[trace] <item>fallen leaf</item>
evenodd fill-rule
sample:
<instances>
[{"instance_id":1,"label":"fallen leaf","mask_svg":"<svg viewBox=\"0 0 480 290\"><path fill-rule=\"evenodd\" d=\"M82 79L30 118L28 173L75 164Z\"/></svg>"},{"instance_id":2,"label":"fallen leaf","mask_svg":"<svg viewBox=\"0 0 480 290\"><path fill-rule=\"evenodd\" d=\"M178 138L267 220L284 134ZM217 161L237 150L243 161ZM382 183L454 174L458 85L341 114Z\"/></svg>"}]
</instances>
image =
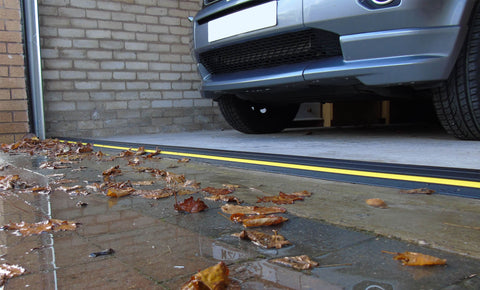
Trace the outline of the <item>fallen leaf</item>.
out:
<instances>
[{"instance_id":1,"label":"fallen leaf","mask_svg":"<svg viewBox=\"0 0 480 290\"><path fill-rule=\"evenodd\" d=\"M42 233L43 232L49 232L68 231L75 230L77 226L77 223L68 221L64 221L56 219L51 219L41 222L32 224L23 222L18 223L14 223L8 224L2 227L3 230L12 230L17 232L24 236L28 236Z\"/></svg>"},{"instance_id":2,"label":"fallen leaf","mask_svg":"<svg viewBox=\"0 0 480 290\"><path fill-rule=\"evenodd\" d=\"M149 159L150 159L160 154L161 154L161 150L157 147L155 152L149 153L148 155L144 156L144 158Z\"/></svg>"},{"instance_id":3,"label":"fallen leaf","mask_svg":"<svg viewBox=\"0 0 480 290\"><path fill-rule=\"evenodd\" d=\"M229 194L233 192L234 191L227 188L223 188L205 187L207 188L203 188L202 191L206 192L213 195L225 195Z\"/></svg>"},{"instance_id":4,"label":"fallen leaf","mask_svg":"<svg viewBox=\"0 0 480 290\"><path fill-rule=\"evenodd\" d=\"M132 193L135 195L150 199L159 199L169 197L173 195L174 193L175 192L171 189L165 188L164 189L156 190L136 190Z\"/></svg>"},{"instance_id":5,"label":"fallen leaf","mask_svg":"<svg viewBox=\"0 0 480 290\"><path fill-rule=\"evenodd\" d=\"M193 197L189 197L191 198L186 199L181 203L175 203L174 206L175 210L180 211L188 212L190 213L194 213L202 211L208 208L208 207L202 200L198 199L195 201Z\"/></svg>"},{"instance_id":6,"label":"fallen leaf","mask_svg":"<svg viewBox=\"0 0 480 290\"><path fill-rule=\"evenodd\" d=\"M137 181L131 182L132 186L145 186L152 185L156 182L153 180L147 180L143 181Z\"/></svg>"},{"instance_id":7,"label":"fallen leaf","mask_svg":"<svg viewBox=\"0 0 480 290\"><path fill-rule=\"evenodd\" d=\"M132 160L128 160L128 164L126 165L131 166L138 166L141 162L139 158L137 157L133 158Z\"/></svg>"},{"instance_id":8,"label":"fallen leaf","mask_svg":"<svg viewBox=\"0 0 480 290\"><path fill-rule=\"evenodd\" d=\"M388 208L388 206L382 199L376 198L372 198L374 199L367 199L366 201L367 205L374 207L381 208Z\"/></svg>"},{"instance_id":9,"label":"fallen leaf","mask_svg":"<svg viewBox=\"0 0 480 290\"><path fill-rule=\"evenodd\" d=\"M194 194L198 192L197 190L184 189L180 189L176 191L176 194L179 195L185 195Z\"/></svg>"},{"instance_id":10,"label":"fallen leaf","mask_svg":"<svg viewBox=\"0 0 480 290\"><path fill-rule=\"evenodd\" d=\"M226 266L224 262L220 262L214 266L208 268L201 271L190 278L191 279L180 288L183 290L221 290L226 289L229 284L229 278L228 280L229 270L227 266Z\"/></svg>"},{"instance_id":11,"label":"fallen leaf","mask_svg":"<svg viewBox=\"0 0 480 290\"><path fill-rule=\"evenodd\" d=\"M183 187L191 187L197 189L201 188L200 187L200 184L202 183L198 182L194 181L196 180L186 180L183 185Z\"/></svg>"},{"instance_id":12,"label":"fallen leaf","mask_svg":"<svg viewBox=\"0 0 480 290\"><path fill-rule=\"evenodd\" d=\"M303 191L299 192L295 192L291 194L294 195L302 197L309 197L313 194L306 190Z\"/></svg>"},{"instance_id":13,"label":"fallen leaf","mask_svg":"<svg viewBox=\"0 0 480 290\"><path fill-rule=\"evenodd\" d=\"M300 255L302 256L286 257L269 260L271 262L279 264L286 266L291 267L298 270L306 270L311 269L314 267L318 267L319 263L314 261L309 257L306 255Z\"/></svg>"},{"instance_id":14,"label":"fallen leaf","mask_svg":"<svg viewBox=\"0 0 480 290\"><path fill-rule=\"evenodd\" d=\"M18 265L2 264L0 266L0 286L3 290L4 283L5 285L6 280L10 279L14 277L20 276L24 274L26 270L22 267Z\"/></svg>"},{"instance_id":15,"label":"fallen leaf","mask_svg":"<svg viewBox=\"0 0 480 290\"><path fill-rule=\"evenodd\" d=\"M135 154L137 156L143 155L146 154L145 148L142 146L138 148Z\"/></svg>"},{"instance_id":16,"label":"fallen leaf","mask_svg":"<svg viewBox=\"0 0 480 290\"><path fill-rule=\"evenodd\" d=\"M240 187L240 185L228 184L222 184L222 186L228 189L233 191Z\"/></svg>"},{"instance_id":17,"label":"fallen leaf","mask_svg":"<svg viewBox=\"0 0 480 290\"><path fill-rule=\"evenodd\" d=\"M238 233L232 235L241 239L248 240L252 241L254 244L263 248L275 248L279 249L287 245L291 245L291 243L282 236L277 234L275 230L273 236L262 232L256 231L244 230Z\"/></svg>"},{"instance_id":18,"label":"fallen leaf","mask_svg":"<svg viewBox=\"0 0 480 290\"><path fill-rule=\"evenodd\" d=\"M172 184L180 184L185 182L186 180L184 175L176 174L170 172L166 172L166 176L165 178L167 183Z\"/></svg>"},{"instance_id":19,"label":"fallen leaf","mask_svg":"<svg viewBox=\"0 0 480 290\"><path fill-rule=\"evenodd\" d=\"M214 201L232 202L237 202L235 203L240 204L244 201L242 201L236 197L231 195L211 195L204 198L206 199Z\"/></svg>"},{"instance_id":20,"label":"fallen leaf","mask_svg":"<svg viewBox=\"0 0 480 290\"><path fill-rule=\"evenodd\" d=\"M274 196L256 197L258 198L257 203L264 202L272 202L276 204L293 204L295 200L296 201L305 199L303 197L293 194L288 194L281 192L280 191L278 196Z\"/></svg>"},{"instance_id":21,"label":"fallen leaf","mask_svg":"<svg viewBox=\"0 0 480 290\"><path fill-rule=\"evenodd\" d=\"M69 187L65 186L61 186L57 188L57 189L61 190L65 192L68 192L84 188L80 185L76 185L74 186Z\"/></svg>"},{"instance_id":22,"label":"fallen leaf","mask_svg":"<svg viewBox=\"0 0 480 290\"><path fill-rule=\"evenodd\" d=\"M112 188L108 188L107 191L106 195L110 197L114 197L117 198L125 196L132 194L135 190L135 189L130 187L124 188L120 188L110 187Z\"/></svg>"},{"instance_id":23,"label":"fallen leaf","mask_svg":"<svg viewBox=\"0 0 480 290\"><path fill-rule=\"evenodd\" d=\"M434 193L435 193L435 191L427 188L419 188L417 189L405 190L401 190L398 192L405 194L425 194L430 195Z\"/></svg>"},{"instance_id":24,"label":"fallen leaf","mask_svg":"<svg viewBox=\"0 0 480 290\"><path fill-rule=\"evenodd\" d=\"M288 221L288 218L285 218L280 216L272 215L247 215L239 213L235 214L232 214L229 219L235 222L240 222L242 223L244 227L249 227L268 226L275 225Z\"/></svg>"},{"instance_id":25,"label":"fallen leaf","mask_svg":"<svg viewBox=\"0 0 480 290\"><path fill-rule=\"evenodd\" d=\"M179 163L186 163L190 162L190 159L188 158L184 158L180 159L176 162Z\"/></svg>"},{"instance_id":26,"label":"fallen leaf","mask_svg":"<svg viewBox=\"0 0 480 290\"><path fill-rule=\"evenodd\" d=\"M121 166L117 165L116 166L112 166L112 167L102 172L104 173L101 173L105 176L109 176L122 174L121 173L122 171L118 168Z\"/></svg>"},{"instance_id":27,"label":"fallen leaf","mask_svg":"<svg viewBox=\"0 0 480 290\"><path fill-rule=\"evenodd\" d=\"M402 261L402 265L411 266L426 266L441 265L445 265L447 261L446 259L442 259L432 256L414 252L409 252L407 251L403 253L397 253L385 251L381 251L384 253L395 255L393 258L394 260L398 260Z\"/></svg>"},{"instance_id":28,"label":"fallen leaf","mask_svg":"<svg viewBox=\"0 0 480 290\"><path fill-rule=\"evenodd\" d=\"M231 214L236 214L240 213L245 214L265 214L284 213L288 210L282 207L272 207L250 206L246 206L234 205L226 204L221 207L221 209L224 213Z\"/></svg>"}]
</instances>

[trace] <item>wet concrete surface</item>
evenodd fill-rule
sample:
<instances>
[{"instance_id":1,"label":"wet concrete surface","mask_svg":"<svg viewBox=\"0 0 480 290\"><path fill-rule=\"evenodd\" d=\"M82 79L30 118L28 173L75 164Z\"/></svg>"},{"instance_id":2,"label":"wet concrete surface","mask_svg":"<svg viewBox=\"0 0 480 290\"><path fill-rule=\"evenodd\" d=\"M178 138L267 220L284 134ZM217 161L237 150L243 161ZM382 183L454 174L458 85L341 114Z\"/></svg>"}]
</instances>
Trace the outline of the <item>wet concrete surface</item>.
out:
<instances>
[{"instance_id":1,"label":"wet concrete surface","mask_svg":"<svg viewBox=\"0 0 480 290\"><path fill-rule=\"evenodd\" d=\"M174 197L154 200L133 196L114 198L93 192L86 196L72 196L58 189L46 196L15 191L0 192L1 225L11 222L37 222L50 218L73 221L82 223L75 232L44 233L28 237L17 236L8 231L0 231L0 263L18 264L27 269L27 274L9 280L4 289L28 288L33 289L179 289L195 272L225 260L230 270L231 289L480 289L480 257L480 201L439 195L400 195L396 189L341 183L220 167L198 162L179 163L174 159L142 161L141 166L157 168L184 175L187 179L201 182L201 188L209 186L220 188L224 184L235 184L240 186L233 194L245 201L245 205L256 205L257 196L275 195L280 191L288 193L305 190L312 192L312 196L287 207L289 220L282 225L257 229L266 233L276 230L294 245L280 249L266 250L231 236L244 228L219 214L223 203L205 200L209 210L191 215L174 211ZM66 169L38 169L46 157L0 153L0 166L10 164L0 175L17 174L30 183L45 185L59 178L51 174L66 174L61 178L76 180L68 185L84 185L102 181L102 171L119 164L123 174L114 178L118 181L157 180L154 185L141 187L146 189L164 187L165 183L149 174L136 172L124 158L109 162L86 159ZM414 251L447 259L447 266L417 267L404 266L381 250L393 252ZM292 270L269 262L271 258L306 254L320 263L320 267L307 271ZM371 208L365 204L365 198L383 198L390 206L386 209ZM110 248L115 249L115 254L93 258L88 254ZM88 203L86 207L75 206L80 201ZM202 198L205 194L195 193L194 198ZM179 196L180 202L189 196Z\"/></svg>"}]
</instances>

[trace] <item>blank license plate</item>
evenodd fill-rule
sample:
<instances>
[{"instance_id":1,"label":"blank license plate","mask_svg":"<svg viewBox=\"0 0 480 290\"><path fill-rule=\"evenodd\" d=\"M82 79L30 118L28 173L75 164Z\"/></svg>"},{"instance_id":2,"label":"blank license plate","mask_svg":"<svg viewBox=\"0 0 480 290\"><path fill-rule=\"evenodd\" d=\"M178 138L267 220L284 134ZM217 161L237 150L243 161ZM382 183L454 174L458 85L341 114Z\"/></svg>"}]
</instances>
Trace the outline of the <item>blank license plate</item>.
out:
<instances>
[{"instance_id":1,"label":"blank license plate","mask_svg":"<svg viewBox=\"0 0 480 290\"><path fill-rule=\"evenodd\" d=\"M233 36L252 31L274 26L277 25L277 1L272 1L251 8L236 12L220 18L208 22L208 41L211 42Z\"/></svg>"}]
</instances>

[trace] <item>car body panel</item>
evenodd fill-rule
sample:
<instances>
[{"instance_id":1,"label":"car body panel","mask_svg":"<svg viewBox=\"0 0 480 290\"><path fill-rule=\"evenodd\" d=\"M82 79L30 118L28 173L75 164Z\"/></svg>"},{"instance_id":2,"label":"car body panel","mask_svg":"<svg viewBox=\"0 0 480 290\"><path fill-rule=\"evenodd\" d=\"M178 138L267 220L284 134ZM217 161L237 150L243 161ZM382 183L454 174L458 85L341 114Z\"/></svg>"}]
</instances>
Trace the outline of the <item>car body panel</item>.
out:
<instances>
[{"instance_id":1,"label":"car body panel","mask_svg":"<svg viewBox=\"0 0 480 290\"><path fill-rule=\"evenodd\" d=\"M246 42L253 42L274 35L314 28L338 34L342 55L316 59L297 63L284 64L272 67L215 74L208 71L202 63L197 64L202 79L201 92L204 97L215 98L228 93L240 93L246 95L254 91L267 91L283 85L293 84L316 85L327 84L334 79L344 79L347 84L353 79L365 86L392 86L432 83L447 79L463 44L468 27L469 14L475 4L475 0L400 0L398 6L381 9L368 9L357 0L277 0L277 25L228 37L211 42L208 41L208 22L215 18L224 16L238 7L246 9L269 1L224 0L215 3L199 12L194 20L194 55L198 61L202 53L228 46L234 46Z\"/></svg>"}]
</instances>

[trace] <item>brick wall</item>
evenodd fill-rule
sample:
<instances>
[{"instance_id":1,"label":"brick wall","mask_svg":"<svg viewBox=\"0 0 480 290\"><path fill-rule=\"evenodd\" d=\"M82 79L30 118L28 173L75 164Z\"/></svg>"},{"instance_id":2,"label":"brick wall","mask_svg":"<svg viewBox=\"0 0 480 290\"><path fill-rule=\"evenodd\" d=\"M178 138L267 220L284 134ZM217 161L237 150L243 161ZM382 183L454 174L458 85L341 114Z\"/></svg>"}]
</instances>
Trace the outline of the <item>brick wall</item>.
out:
<instances>
[{"instance_id":1,"label":"brick wall","mask_svg":"<svg viewBox=\"0 0 480 290\"><path fill-rule=\"evenodd\" d=\"M190 53L191 24L186 17L195 15L200 7L201 0L111 0L107 1L93 0L39 0L41 50L43 67L45 109L47 136L99 136L182 131L219 128L226 126L212 100L201 99L198 90L199 78Z\"/></svg>"},{"instance_id":2,"label":"brick wall","mask_svg":"<svg viewBox=\"0 0 480 290\"><path fill-rule=\"evenodd\" d=\"M0 143L12 143L18 140L29 131L28 120L28 108L26 91L24 61L24 53L22 35L21 17L19 0L0 0Z\"/></svg>"}]
</instances>

